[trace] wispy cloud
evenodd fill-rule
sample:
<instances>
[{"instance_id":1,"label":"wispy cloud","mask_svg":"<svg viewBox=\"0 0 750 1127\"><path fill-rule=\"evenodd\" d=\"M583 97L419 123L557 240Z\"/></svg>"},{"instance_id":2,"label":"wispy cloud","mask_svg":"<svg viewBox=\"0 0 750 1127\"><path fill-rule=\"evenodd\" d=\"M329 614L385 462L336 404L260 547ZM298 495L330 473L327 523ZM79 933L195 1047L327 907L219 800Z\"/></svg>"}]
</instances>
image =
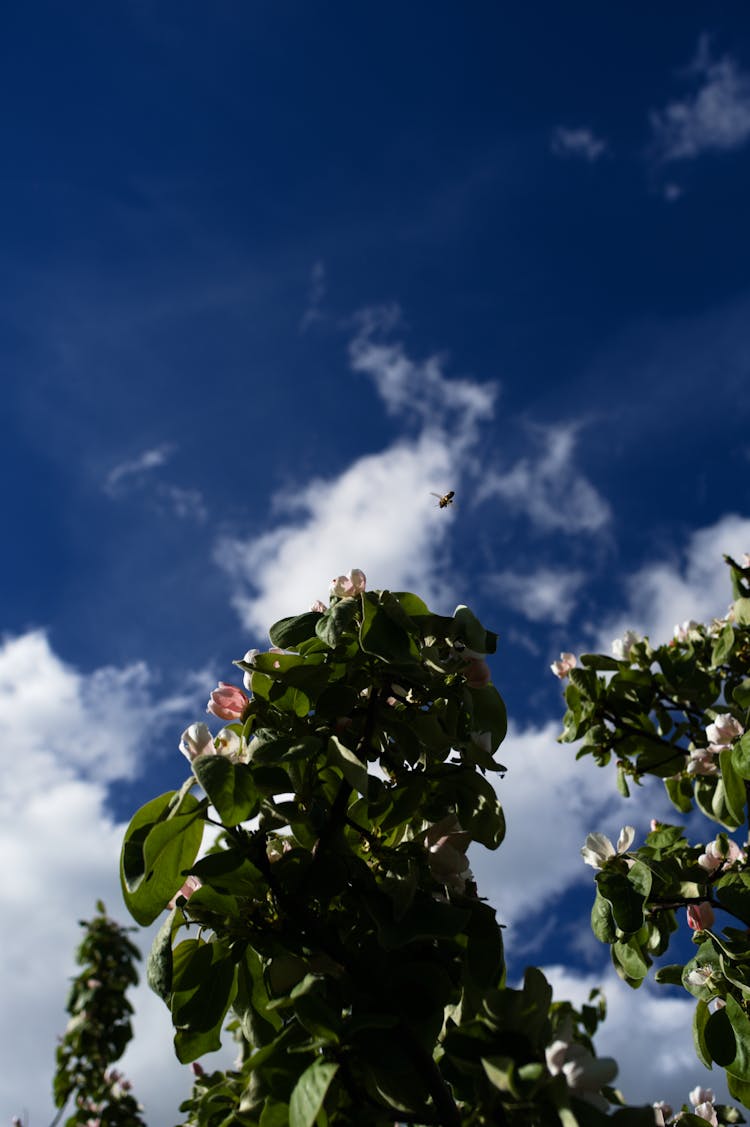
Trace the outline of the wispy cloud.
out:
<instances>
[{"instance_id":1,"label":"wispy cloud","mask_svg":"<svg viewBox=\"0 0 750 1127\"><path fill-rule=\"evenodd\" d=\"M159 446L147 449L135 457L118 464L109 471L103 485L104 492L113 499L119 500L131 493L145 492L151 502L181 519L202 523L207 519L207 510L202 493L198 490L185 488L156 479L154 474L168 463L177 450L173 444L165 443Z\"/></svg>"},{"instance_id":2,"label":"wispy cloud","mask_svg":"<svg viewBox=\"0 0 750 1127\"><path fill-rule=\"evenodd\" d=\"M407 355L403 343L392 340L390 334L400 325L401 315L398 305L367 308L355 317L359 329L348 347L352 370L366 374L371 377L389 413L402 419L406 416L417 417L427 428L447 428L453 419L458 439L473 436L475 425L492 417L498 388L494 383L481 383L474 379L445 376L446 358L440 355L433 355L422 361L415 361Z\"/></svg>"},{"instance_id":3,"label":"wispy cloud","mask_svg":"<svg viewBox=\"0 0 750 1127\"><path fill-rule=\"evenodd\" d=\"M167 463L174 453L175 449L172 444L164 444L144 451L135 457L120 463L113 467L106 476L103 488L112 497L120 496L126 487L143 481L144 477Z\"/></svg>"},{"instance_id":4,"label":"wispy cloud","mask_svg":"<svg viewBox=\"0 0 750 1127\"><path fill-rule=\"evenodd\" d=\"M575 607L577 595L586 578L582 571L543 567L531 572L520 573L508 570L498 572L487 577L488 587L505 602L511 605L532 622L545 622L560 625L568 621Z\"/></svg>"},{"instance_id":5,"label":"wispy cloud","mask_svg":"<svg viewBox=\"0 0 750 1127\"><path fill-rule=\"evenodd\" d=\"M651 113L650 118L657 155L664 162L696 158L705 152L734 150L744 145L750 138L750 74L742 70L735 59L727 55L718 60L711 57L708 37L702 36L696 58L686 72L688 77L698 84L697 88L683 99L670 102L662 109Z\"/></svg>"},{"instance_id":6,"label":"wispy cloud","mask_svg":"<svg viewBox=\"0 0 750 1127\"><path fill-rule=\"evenodd\" d=\"M478 500L499 497L514 510L523 514L539 529L546 532L561 531L569 534L598 532L610 521L610 507L593 485L574 465L574 454L580 425L565 423L531 429L540 450L537 457L523 457L506 472L492 471L487 473L478 490Z\"/></svg>"},{"instance_id":7,"label":"wispy cloud","mask_svg":"<svg viewBox=\"0 0 750 1127\"><path fill-rule=\"evenodd\" d=\"M411 359L402 343L388 336L399 323L396 308L364 310L356 320L357 330L348 350L352 369L371 378L387 410L403 424L417 423L412 435L401 435L380 452L356 459L336 476L316 479L278 499L289 518L275 528L251 538L227 538L218 545L217 559L235 583L234 602L246 627L262 636L274 620L325 596L330 578L354 566L365 568L372 586L417 590L446 610L442 575L446 568L448 536L454 511L438 509L431 490L460 489L460 481L472 471L473 450L480 423L491 418L497 387L465 378L448 377L443 359L434 356L422 361Z\"/></svg>"},{"instance_id":8,"label":"wispy cloud","mask_svg":"<svg viewBox=\"0 0 750 1127\"><path fill-rule=\"evenodd\" d=\"M588 127L570 128L561 126L556 128L552 136L551 143L552 152L559 156L581 158L593 164L604 155L608 148L608 143L602 138L598 136Z\"/></svg>"},{"instance_id":9,"label":"wispy cloud","mask_svg":"<svg viewBox=\"0 0 750 1127\"><path fill-rule=\"evenodd\" d=\"M306 308L300 321L300 331L304 333L315 323L321 320L323 314L321 308L327 292L325 265L321 259L314 263L311 272Z\"/></svg>"}]
</instances>

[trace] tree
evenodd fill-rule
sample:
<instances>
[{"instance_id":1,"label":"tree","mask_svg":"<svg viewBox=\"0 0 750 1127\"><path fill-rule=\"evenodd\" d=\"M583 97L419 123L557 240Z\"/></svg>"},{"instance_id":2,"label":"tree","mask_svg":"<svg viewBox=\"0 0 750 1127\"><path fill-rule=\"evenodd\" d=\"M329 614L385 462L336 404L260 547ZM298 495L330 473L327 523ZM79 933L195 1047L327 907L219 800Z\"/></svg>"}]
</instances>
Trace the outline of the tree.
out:
<instances>
[{"instance_id":1,"label":"tree","mask_svg":"<svg viewBox=\"0 0 750 1127\"><path fill-rule=\"evenodd\" d=\"M68 1103L73 1099L74 1109L65 1120L66 1127L83 1124L87 1127L138 1127L143 1124L138 1104L131 1092L129 1080L111 1066L119 1060L132 1036L130 1016L132 1009L125 992L139 981L135 965L141 954L128 938L127 931L107 916L103 903L98 902L96 918L79 922L86 932L75 956L81 971L71 982L66 1011L71 1015L57 1050L57 1066L53 1082L55 1106L60 1109L53 1122L58 1123Z\"/></svg>"},{"instance_id":2,"label":"tree","mask_svg":"<svg viewBox=\"0 0 750 1127\"><path fill-rule=\"evenodd\" d=\"M610 1086L617 1066L595 1056L591 1039L603 1008L556 1003L541 971L530 967L520 989L507 985L501 931L492 908L479 897L465 854L470 842L495 850L505 836L504 818L489 774L505 770L495 757L506 730L505 710L485 660L497 641L463 605L450 618L433 614L415 594L367 590L361 571L335 581L329 603L273 625L269 652L250 651L240 662L246 689L222 683L212 695L208 710L227 723L215 737L205 724L190 725L180 744L192 771L180 788L149 801L132 819L124 840L121 868L124 900L138 923L149 924L171 905L148 959L148 980L172 1011L177 1057L187 1063L218 1047L226 1020L240 1043L237 1064L227 1072L199 1073L192 1097L181 1107L194 1127L356 1124L597 1126L622 1099ZM612 1118L625 1125L654 1124L653 1109L619 1109ZM632 879L611 869L631 900Z\"/></svg>"},{"instance_id":3,"label":"tree","mask_svg":"<svg viewBox=\"0 0 750 1127\"><path fill-rule=\"evenodd\" d=\"M644 844L632 850L634 831L626 826L616 849L601 833L588 835L583 858L599 870L591 924L599 940L610 945L613 963L619 975L634 988L642 984L655 958L665 956L682 915L694 931L695 955L684 964L661 965L654 976L660 982L680 985L696 999L694 1032L697 1055L705 1065L725 1068L730 1094L750 1108L750 789L750 589L750 555L740 564L727 556L735 598L727 616L704 626L692 621L681 624L668 644L656 646L630 632L614 646L615 655L563 655L552 671L569 679L562 741L580 743L578 757L591 755L601 768L615 760L619 790L626 795L648 775L661 778L674 808L685 816L696 809L721 828L712 842L690 844L681 826L653 823ZM710 1105L692 1120L732 1120L728 1112ZM730 922L720 930L716 913Z\"/></svg>"}]
</instances>

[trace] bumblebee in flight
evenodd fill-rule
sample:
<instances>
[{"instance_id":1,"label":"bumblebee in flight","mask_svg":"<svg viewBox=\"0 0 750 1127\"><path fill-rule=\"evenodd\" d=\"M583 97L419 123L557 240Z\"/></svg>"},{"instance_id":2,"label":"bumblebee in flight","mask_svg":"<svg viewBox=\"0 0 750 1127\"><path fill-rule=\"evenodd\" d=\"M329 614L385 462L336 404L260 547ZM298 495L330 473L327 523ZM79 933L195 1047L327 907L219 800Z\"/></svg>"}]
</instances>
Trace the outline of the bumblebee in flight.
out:
<instances>
[{"instance_id":1,"label":"bumblebee in flight","mask_svg":"<svg viewBox=\"0 0 750 1127\"><path fill-rule=\"evenodd\" d=\"M438 498L438 507L442 509L447 507L453 503L453 499L455 495L455 491L452 490L442 495L431 491L431 495Z\"/></svg>"}]
</instances>

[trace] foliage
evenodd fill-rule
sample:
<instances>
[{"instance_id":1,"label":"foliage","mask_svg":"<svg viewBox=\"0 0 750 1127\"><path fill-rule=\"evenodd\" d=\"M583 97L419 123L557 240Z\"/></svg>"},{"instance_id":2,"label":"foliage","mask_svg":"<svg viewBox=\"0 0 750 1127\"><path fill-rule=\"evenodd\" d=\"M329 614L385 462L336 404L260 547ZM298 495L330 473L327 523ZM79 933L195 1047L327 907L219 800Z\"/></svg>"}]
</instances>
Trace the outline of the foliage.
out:
<instances>
[{"instance_id":1,"label":"foliage","mask_svg":"<svg viewBox=\"0 0 750 1127\"><path fill-rule=\"evenodd\" d=\"M601 1010L555 1003L542 972L531 968L519 989L506 984L501 931L493 911L478 895L465 855L470 841L496 850L506 829L492 776L503 775L495 754L506 732L505 709L484 661L497 642L465 606L449 617L436 615L414 594L366 590L361 571L335 581L329 605L275 623L270 632L273 649L239 660L247 691L223 683L212 694L208 710L228 723L214 738L203 723L190 726L180 745L193 770L183 786L147 803L130 822L122 849L122 893L136 921L148 925L171 903L149 958L148 980L172 1011L177 1058L190 1063L218 1047L226 1021L239 1041L239 1060L228 1072L198 1072L192 1096L181 1108L195 1127L353 1124L534 1125L596 1127L619 1096L609 1087L615 1063L595 1057L591 1041ZM613 1118L624 1126L653 1123L653 1110L620 1109ZM205 827L213 827L201 856Z\"/></svg>"},{"instance_id":2,"label":"foliage","mask_svg":"<svg viewBox=\"0 0 750 1127\"><path fill-rule=\"evenodd\" d=\"M101 901L97 905L98 914L92 921L80 921L86 932L75 956L81 971L71 984L66 1009L71 1016L57 1050L57 1066L53 1082L55 1106L62 1112L72 1098L76 1106L65 1121L66 1127L82 1124L92 1127L135 1127L142 1124L139 1105L131 1093L129 1081L110 1066L121 1057L132 1035L130 1018L132 1008L125 995L128 988L139 981L134 963L141 956L122 927L108 917Z\"/></svg>"},{"instance_id":3,"label":"foliage","mask_svg":"<svg viewBox=\"0 0 750 1127\"><path fill-rule=\"evenodd\" d=\"M681 826L652 822L651 831L637 849L629 849L634 832L629 828L617 850L601 835L589 835L583 857L599 869L591 925L597 937L611 948L612 961L619 975L634 988L640 985L657 957L663 963L655 973L656 981L680 985L695 998L694 1037L698 1058L707 1066L725 1068L730 1093L750 1108L750 864L747 845L750 790L750 665L750 556L740 564L728 557L735 599L727 616L706 626L685 622L668 643L657 647L631 633L615 644L616 657L590 653L568 670L563 742L580 742L578 757L590 755L601 768L614 761L619 789L626 794L648 774L662 779L672 805L684 816L696 810L719 826L714 842L692 844ZM672 936L685 919L694 932L695 954L685 963L663 964ZM717 913L729 922L722 929L716 921ZM741 831L744 842L731 837Z\"/></svg>"}]
</instances>

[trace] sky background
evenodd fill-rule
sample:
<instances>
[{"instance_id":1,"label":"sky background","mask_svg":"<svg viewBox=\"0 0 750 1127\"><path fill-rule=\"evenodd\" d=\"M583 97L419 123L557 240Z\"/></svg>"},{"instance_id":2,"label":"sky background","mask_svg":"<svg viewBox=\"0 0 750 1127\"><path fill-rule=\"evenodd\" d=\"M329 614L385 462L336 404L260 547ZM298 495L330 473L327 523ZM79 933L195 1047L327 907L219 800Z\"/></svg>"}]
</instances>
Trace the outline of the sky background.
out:
<instances>
[{"instance_id":1,"label":"sky background","mask_svg":"<svg viewBox=\"0 0 750 1127\"><path fill-rule=\"evenodd\" d=\"M50 1080L78 928L99 897L124 922L115 869L124 825L141 802L183 781L179 733L203 714L208 693L274 620L326 597L330 577L360 566L372 588L414 589L443 614L465 602L501 637L492 672L511 714L501 791L510 829L499 854L471 857L483 891L499 910L514 975L530 960L549 968L563 998L604 983L612 1012L598 1045L621 1060L620 1083L630 1101L682 1100L706 1076L691 1051L691 1001L648 984L634 994L612 977L605 949L588 933L592 875L578 855L585 833L670 815L657 789L638 807L614 794L614 780L555 743L562 711L559 685L548 668L561 651L606 647L628 625L664 641L680 620L724 613L730 594L720 553L750 550L748 394L750 371L750 13L744 0L648 4L332 3L55 3L30 0L3 11L0 41L0 179L3 549L0 558L0 724L3 902L0 1120L25 1113L32 1127L51 1120ZM167 1010L143 987L137 992L137 1040L124 1062L153 1127L174 1123L191 1078L173 1059ZM429 492L451 489L456 503L442 512Z\"/></svg>"}]
</instances>

